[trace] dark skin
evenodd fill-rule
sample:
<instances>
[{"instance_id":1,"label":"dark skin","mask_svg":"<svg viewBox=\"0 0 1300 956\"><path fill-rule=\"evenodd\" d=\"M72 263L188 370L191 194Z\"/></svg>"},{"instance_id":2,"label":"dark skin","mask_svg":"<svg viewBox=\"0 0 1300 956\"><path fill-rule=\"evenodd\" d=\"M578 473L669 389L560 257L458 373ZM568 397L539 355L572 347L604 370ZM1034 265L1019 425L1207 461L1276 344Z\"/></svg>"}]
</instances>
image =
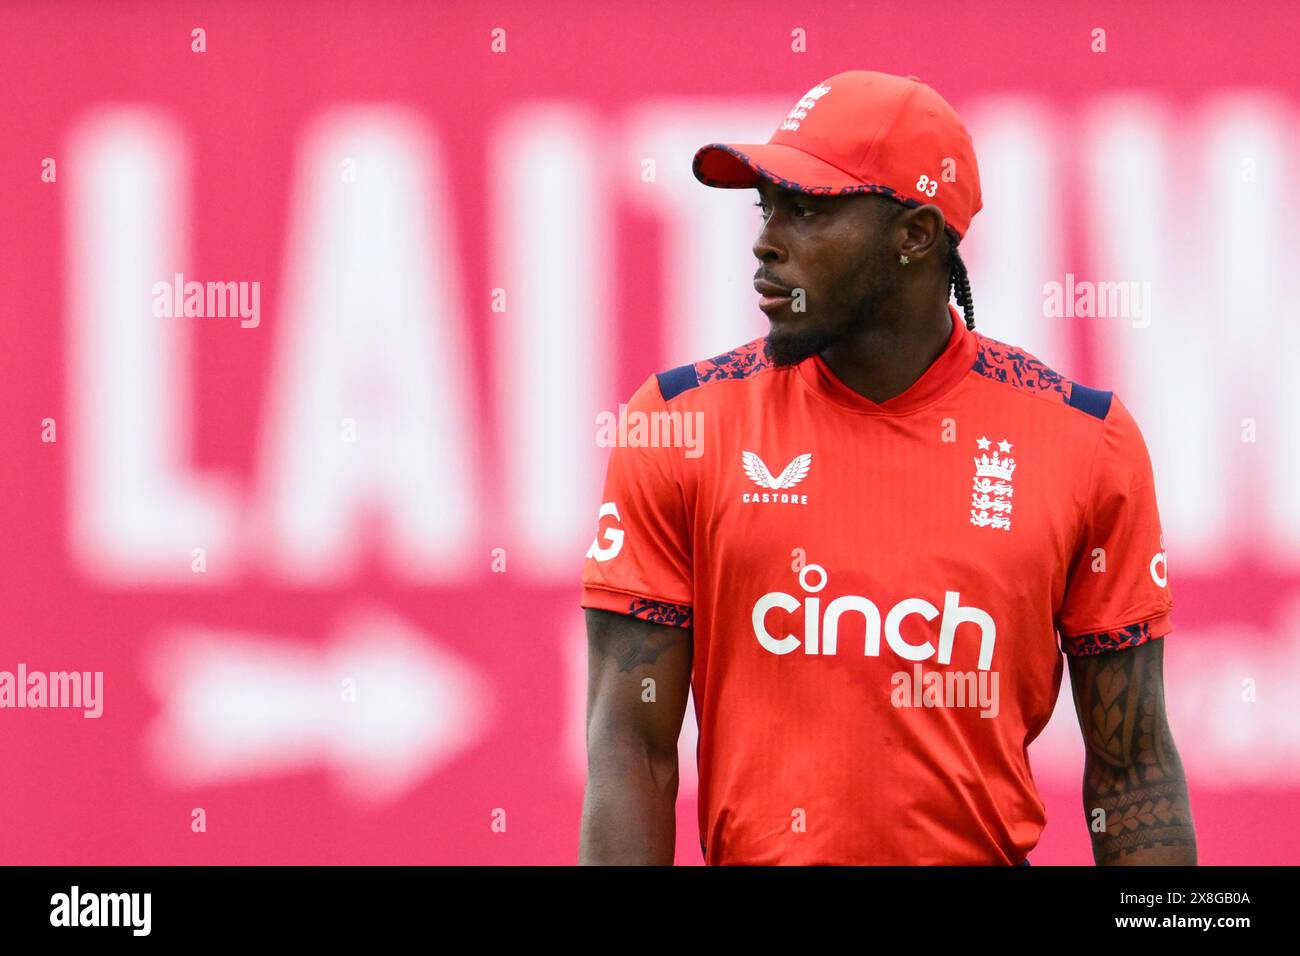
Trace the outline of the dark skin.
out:
<instances>
[{"instance_id":1,"label":"dark skin","mask_svg":"<svg viewBox=\"0 0 1300 956\"><path fill-rule=\"evenodd\" d=\"M1197 865L1197 847L1185 776L1166 718L1163 685L1163 637L1137 646L1084 657L1068 657L1075 706L1086 748L1083 788L1083 807L1096 865Z\"/></svg>"},{"instance_id":2,"label":"dark skin","mask_svg":"<svg viewBox=\"0 0 1300 956\"><path fill-rule=\"evenodd\" d=\"M679 781L677 746L688 697L693 659L693 629L648 622L635 617L587 608L588 658L587 738L588 768L581 827L579 865L673 865L676 838L675 807ZM647 700L646 679L653 680L653 702Z\"/></svg>"},{"instance_id":3,"label":"dark skin","mask_svg":"<svg viewBox=\"0 0 1300 956\"><path fill-rule=\"evenodd\" d=\"M948 241L943 213L931 203L911 210L890 199L871 194L830 197L798 193L760 180L757 188L763 224L752 250L761 263L756 276L804 293L805 312L791 304L770 313L769 349L776 364L793 364L818 352L843 383L874 402L883 402L907 390L942 352L950 337L952 318L948 308ZM900 262L900 254L909 257L906 266Z\"/></svg>"},{"instance_id":4,"label":"dark skin","mask_svg":"<svg viewBox=\"0 0 1300 956\"><path fill-rule=\"evenodd\" d=\"M786 305L770 313L769 348L777 364L800 361L818 352L843 383L878 404L907 390L942 352L952 331L948 302L947 241L942 213L933 204L911 209L876 195L821 197L796 193L762 181L757 185L764 220L753 250L761 264L757 276L788 289L803 289L805 312ZM584 799L579 856L580 865L673 864L678 770L677 745L689 692L693 655L693 631L600 610L586 610L589 657L587 716L588 777ZM1076 708L1086 747L1083 793L1085 813L1097 865L1195 865L1196 846L1183 771L1165 717L1162 669L1163 638L1139 646L1088 657L1068 657ZM645 680L654 681L655 701L645 700ZM1095 819L1102 819L1101 833L1091 830Z\"/></svg>"}]
</instances>

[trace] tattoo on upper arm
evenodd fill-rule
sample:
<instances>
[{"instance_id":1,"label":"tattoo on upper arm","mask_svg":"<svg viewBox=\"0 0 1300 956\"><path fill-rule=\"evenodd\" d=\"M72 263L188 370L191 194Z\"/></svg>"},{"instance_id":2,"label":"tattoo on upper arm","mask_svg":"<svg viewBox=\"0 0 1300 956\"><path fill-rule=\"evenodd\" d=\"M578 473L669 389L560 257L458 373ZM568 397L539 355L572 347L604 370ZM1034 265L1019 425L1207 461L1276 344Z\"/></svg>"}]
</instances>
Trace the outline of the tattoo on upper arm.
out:
<instances>
[{"instance_id":1,"label":"tattoo on upper arm","mask_svg":"<svg viewBox=\"0 0 1300 956\"><path fill-rule=\"evenodd\" d=\"M1183 769L1165 717L1162 658L1163 640L1156 638L1136 647L1091 656L1070 658L1071 682L1088 755L1084 784L1084 805L1091 831L1096 808L1104 811L1105 832L1091 832L1096 860L1100 863L1113 861L1142 848L1196 846Z\"/></svg>"},{"instance_id":2,"label":"tattoo on upper arm","mask_svg":"<svg viewBox=\"0 0 1300 956\"><path fill-rule=\"evenodd\" d=\"M690 629L661 627L649 628L628 625L620 621L606 628L602 640L592 642L592 647L605 657L613 658L617 663L620 672L628 673L643 665L653 665L668 650L679 645L690 638Z\"/></svg>"}]
</instances>

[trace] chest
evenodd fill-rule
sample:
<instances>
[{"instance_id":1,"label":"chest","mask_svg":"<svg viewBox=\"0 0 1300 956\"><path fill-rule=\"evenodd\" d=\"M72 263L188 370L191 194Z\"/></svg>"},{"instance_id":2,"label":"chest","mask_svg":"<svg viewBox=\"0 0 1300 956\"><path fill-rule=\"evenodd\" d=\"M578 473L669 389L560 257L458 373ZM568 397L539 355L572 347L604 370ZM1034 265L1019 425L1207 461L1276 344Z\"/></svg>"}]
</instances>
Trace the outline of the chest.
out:
<instances>
[{"instance_id":1,"label":"chest","mask_svg":"<svg viewBox=\"0 0 1300 956\"><path fill-rule=\"evenodd\" d=\"M714 437L714 454L701 463L694 489L696 560L721 569L721 582L760 588L770 582L774 568L787 572L798 564L817 563L842 585L903 595L925 586L942 597L944 590L977 587L1011 597L1024 590L1048 587L1062 576L1079 516L1074 502L1077 464L1050 441L1036 440L1022 424L992 412L984 416L966 414L960 422L939 413L920 420L859 416L804 423L797 433L785 433L765 421L740 421Z\"/></svg>"}]
</instances>

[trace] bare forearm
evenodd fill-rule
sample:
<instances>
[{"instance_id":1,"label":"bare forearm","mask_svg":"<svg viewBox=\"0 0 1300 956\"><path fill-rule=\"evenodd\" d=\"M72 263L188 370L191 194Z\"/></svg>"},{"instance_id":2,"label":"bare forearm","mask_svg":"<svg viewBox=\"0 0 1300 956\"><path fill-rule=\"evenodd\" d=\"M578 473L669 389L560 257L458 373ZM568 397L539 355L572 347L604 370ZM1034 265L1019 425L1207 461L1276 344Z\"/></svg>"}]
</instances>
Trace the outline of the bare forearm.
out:
<instances>
[{"instance_id":1,"label":"bare forearm","mask_svg":"<svg viewBox=\"0 0 1300 956\"><path fill-rule=\"evenodd\" d=\"M1166 718L1163 685L1163 640L1157 639L1138 647L1071 661L1071 675L1086 748L1083 788L1083 806L1097 865L1196 865L1196 840L1184 770Z\"/></svg>"},{"instance_id":2,"label":"bare forearm","mask_svg":"<svg viewBox=\"0 0 1300 956\"><path fill-rule=\"evenodd\" d=\"M1120 767L1090 758L1085 765L1084 806L1088 820L1095 864L1112 866L1197 865L1197 848L1186 783L1181 764L1166 729L1167 748L1158 760L1164 764L1156 772L1163 778L1155 782L1143 783L1144 770L1150 773L1153 768L1134 766Z\"/></svg>"},{"instance_id":3,"label":"bare forearm","mask_svg":"<svg viewBox=\"0 0 1300 956\"><path fill-rule=\"evenodd\" d=\"M675 808L679 777L676 753L655 757L625 748L607 747L591 751L583 810L579 858L579 865L673 865L675 846Z\"/></svg>"}]
</instances>

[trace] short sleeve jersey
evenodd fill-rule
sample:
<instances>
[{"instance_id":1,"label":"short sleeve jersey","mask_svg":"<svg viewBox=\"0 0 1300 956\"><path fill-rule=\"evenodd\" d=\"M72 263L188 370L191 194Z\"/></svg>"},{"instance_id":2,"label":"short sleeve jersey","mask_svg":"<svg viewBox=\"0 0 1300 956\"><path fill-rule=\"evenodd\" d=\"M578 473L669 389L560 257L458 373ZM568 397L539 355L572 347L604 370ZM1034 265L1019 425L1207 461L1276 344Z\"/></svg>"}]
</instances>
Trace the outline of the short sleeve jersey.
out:
<instances>
[{"instance_id":1,"label":"short sleeve jersey","mask_svg":"<svg viewBox=\"0 0 1300 956\"><path fill-rule=\"evenodd\" d=\"M722 355L649 376L621 412L594 539L584 561L582 605L692 630L701 846L707 864L992 864L1021 862L1037 843L1046 819L1026 752L1054 712L1066 655L1113 653L1169 634L1173 608L1151 462L1137 423L1117 395L1072 382L1024 351L969 330L951 305L952 332L944 350L910 388L879 404L848 388L817 355L793 366L773 366L759 338Z\"/></svg>"}]
</instances>

